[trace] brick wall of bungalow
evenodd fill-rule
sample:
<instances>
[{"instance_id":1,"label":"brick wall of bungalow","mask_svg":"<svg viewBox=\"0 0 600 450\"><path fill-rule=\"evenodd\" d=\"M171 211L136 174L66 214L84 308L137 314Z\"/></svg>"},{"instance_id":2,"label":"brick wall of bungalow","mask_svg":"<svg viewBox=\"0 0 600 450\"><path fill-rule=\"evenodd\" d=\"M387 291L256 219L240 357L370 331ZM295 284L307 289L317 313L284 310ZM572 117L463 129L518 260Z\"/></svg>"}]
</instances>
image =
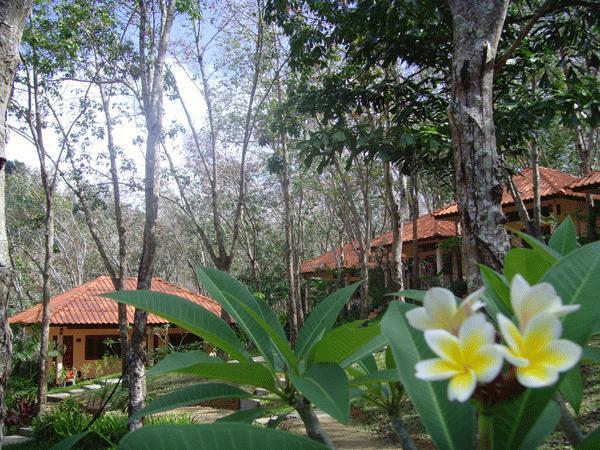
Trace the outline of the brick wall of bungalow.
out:
<instances>
[{"instance_id":1,"label":"brick wall of bungalow","mask_svg":"<svg viewBox=\"0 0 600 450\"><path fill-rule=\"evenodd\" d=\"M105 355L98 351L86 351L86 343L92 347L109 338L114 342L119 343L119 333L117 327L95 328L89 328L62 326L50 326L50 340L58 345L62 350L57 358L50 358L50 363L56 366L56 374L59 375L61 369L74 369L77 373L77 378L91 378L120 372L120 361L115 361L115 367L105 367L102 373L96 373L95 365ZM152 327L148 327L147 334L147 342L148 354L156 348L168 345L165 341L153 335ZM168 332L170 337L179 337L188 333L177 327L169 327ZM128 332L130 339L132 331ZM73 348L68 348L70 342ZM72 357L72 361L67 360Z\"/></svg>"}]
</instances>

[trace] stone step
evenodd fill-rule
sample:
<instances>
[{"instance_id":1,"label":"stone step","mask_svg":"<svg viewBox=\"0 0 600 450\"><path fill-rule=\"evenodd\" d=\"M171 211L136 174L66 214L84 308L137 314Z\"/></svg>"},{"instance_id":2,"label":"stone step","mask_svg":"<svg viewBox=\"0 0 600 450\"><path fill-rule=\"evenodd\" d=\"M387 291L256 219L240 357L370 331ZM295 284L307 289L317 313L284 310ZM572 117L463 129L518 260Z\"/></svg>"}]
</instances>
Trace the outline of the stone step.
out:
<instances>
[{"instance_id":1,"label":"stone step","mask_svg":"<svg viewBox=\"0 0 600 450\"><path fill-rule=\"evenodd\" d=\"M68 391L69 394L74 395L78 395L85 392L85 390L81 388L76 388Z\"/></svg>"},{"instance_id":2,"label":"stone step","mask_svg":"<svg viewBox=\"0 0 600 450\"><path fill-rule=\"evenodd\" d=\"M4 436L1 442L2 447L3 446L7 446L11 445L22 444L34 441L35 440L31 437L18 435L7 435L9 436Z\"/></svg>"},{"instance_id":3,"label":"stone step","mask_svg":"<svg viewBox=\"0 0 600 450\"><path fill-rule=\"evenodd\" d=\"M22 436L29 437L33 437L34 435L34 431L33 427L20 427L18 430L18 434Z\"/></svg>"},{"instance_id":4,"label":"stone step","mask_svg":"<svg viewBox=\"0 0 600 450\"><path fill-rule=\"evenodd\" d=\"M82 386L82 389L89 390L97 390L102 388L103 387L99 384L88 384L90 385L86 385Z\"/></svg>"},{"instance_id":5,"label":"stone step","mask_svg":"<svg viewBox=\"0 0 600 450\"><path fill-rule=\"evenodd\" d=\"M47 395L47 401L51 403L54 403L59 402L65 400L71 396L69 393L65 392L58 392L60 393L56 393Z\"/></svg>"}]
</instances>

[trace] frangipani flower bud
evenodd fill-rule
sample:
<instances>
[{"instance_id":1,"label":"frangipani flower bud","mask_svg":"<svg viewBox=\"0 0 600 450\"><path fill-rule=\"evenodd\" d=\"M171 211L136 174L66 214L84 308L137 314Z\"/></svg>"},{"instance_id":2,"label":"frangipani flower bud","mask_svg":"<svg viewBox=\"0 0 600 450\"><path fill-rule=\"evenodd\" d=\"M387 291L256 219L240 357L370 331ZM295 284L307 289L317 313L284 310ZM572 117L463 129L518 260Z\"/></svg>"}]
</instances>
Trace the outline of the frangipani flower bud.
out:
<instances>
[{"instance_id":1,"label":"frangipani flower bud","mask_svg":"<svg viewBox=\"0 0 600 450\"><path fill-rule=\"evenodd\" d=\"M544 313L549 313L557 317L562 316L579 309L580 305L563 305L562 300L557 294L553 286L548 283L541 283L531 286L520 274L516 274L513 278L511 284L511 302L515 315L518 319L521 331L525 329L529 321L539 314Z\"/></svg>"},{"instance_id":2,"label":"frangipani flower bud","mask_svg":"<svg viewBox=\"0 0 600 450\"><path fill-rule=\"evenodd\" d=\"M558 339L562 333L562 326L556 315L546 312L537 315L529 320L522 333L508 318L501 314L497 316L499 327L507 346L501 344L496 346L503 354L507 361L516 366L516 377L520 384L527 387L536 388L550 386L558 381L559 373L567 371L576 365L582 355L582 348L573 342L563 339Z\"/></svg>"},{"instance_id":3,"label":"frangipani flower bud","mask_svg":"<svg viewBox=\"0 0 600 450\"><path fill-rule=\"evenodd\" d=\"M406 317L411 326L422 331L438 329L445 330L456 336L459 332L460 327L465 320L484 305L479 299L486 288L481 288L471 294L457 306L455 297L453 293L447 289L441 288L431 288L425 294L423 303L423 307L414 308L406 313Z\"/></svg>"},{"instance_id":4,"label":"frangipani flower bud","mask_svg":"<svg viewBox=\"0 0 600 450\"><path fill-rule=\"evenodd\" d=\"M448 390L448 399L463 402L468 400L472 395L478 383L488 383L495 379L502 369L503 361L502 354L494 344L495 329L486 319L484 315L478 313L467 318L460 327L458 337L451 334L447 331L439 329L425 331L425 339L428 345L439 358L430 359L419 362L416 366L416 377L428 381L435 381L449 379Z\"/></svg>"}]
</instances>

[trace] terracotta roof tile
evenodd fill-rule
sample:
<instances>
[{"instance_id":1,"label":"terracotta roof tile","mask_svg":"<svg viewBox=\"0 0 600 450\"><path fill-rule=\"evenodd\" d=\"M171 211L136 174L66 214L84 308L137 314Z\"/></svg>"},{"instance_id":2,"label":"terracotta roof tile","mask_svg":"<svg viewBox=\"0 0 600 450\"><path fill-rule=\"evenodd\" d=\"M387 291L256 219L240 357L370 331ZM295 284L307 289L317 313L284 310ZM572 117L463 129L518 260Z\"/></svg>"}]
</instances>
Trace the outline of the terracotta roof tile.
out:
<instances>
[{"instance_id":1,"label":"terracotta roof tile","mask_svg":"<svg viewBox=\"0 0 600 450\"><path fill-rule=\"evenodd\" d=\"M456 227L454 222L450 221L436 220L430 213L419 218L417 223L418 233L418 240L437 238L452 237L456 236ZM302 262L300 272L304 274L313 273L319 270L327 269L332 270L337 269L336 255L339 259L340 249L335 252L331 251L314 258ZM343 247L344 255L344 269L360 268L360 263L359 258L352 245L349 243ZM391 245L393 238L392 232L390 231L371 240L371 247L380 247ZM403 225L402 242L411 242L413 239L412 226L410 223ZM373 258L370 264L373 268L377 263Z\"/></svg>"},{"instance_id":2,"label":"terracotta roof tile","mask_svg":"<svg viewBox=\"0 0 600 450\"><path fill-rule=\"evenodd\" d=\"M558 170L544 167L540 167L540 194L541 198L557 196L576 198L583 198L584 194L576 192L570 186L578 180L576 176L562 172ZM534 199L533 190L532 168L526 168L521 173L513 175L513 181L523 201L530 201ZM453 203L433 212L434 217L439 219L446 218L458 215L458 203ZM502 194L501 205L506 206L514 204L514 199L508 190L504 185Z\"/></svg>"},{"instance_id":3,"label":"terracotta roof tile","mask_svg":"<svg viewBox=\"0 0 600 450\"><path fill-rule=\"evenodd\" d=\"M96 279L64 293L56 296L50 300L51 312L51 324L56 325L118 325L118 313L117 302L100 295L115 291L110 277L102 276ZM221 309L216 301L178 286L159 278L153 278L151 290L185 298L201 306L217 315L221 314ZM42 305L38 304L26 310L16 314L9 319L10 324L31 324L41 322ZM148 314L148 325L161 325L169 322L153 314ZM125 290L135 290L137 281L135 277L130 277L125 280ZM127 311L128 321L133 323L134 308L128 305Z\"/></svg>"},{"instance_id":4,"label":"terracotta roof tile","mask_svg":"<svg viewBox=\"0 0 600 450\"><path fill-rule=\"evenodd\" d=\"M596 190L600 189L600 171L594 171L587 175L577 180L570 185L569 188L577 192L584 192L589 191Z\"/></svg>"}]
</instances>

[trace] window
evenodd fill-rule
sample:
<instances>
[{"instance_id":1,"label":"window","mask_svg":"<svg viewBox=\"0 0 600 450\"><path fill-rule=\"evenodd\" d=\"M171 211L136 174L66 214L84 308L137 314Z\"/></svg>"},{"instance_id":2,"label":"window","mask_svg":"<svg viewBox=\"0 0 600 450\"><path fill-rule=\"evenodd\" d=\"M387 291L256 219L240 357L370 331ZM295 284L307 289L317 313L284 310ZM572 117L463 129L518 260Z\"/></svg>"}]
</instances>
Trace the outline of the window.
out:
<instances>
[{"instance_id":1,"label":"window","mask_svg":"<svg viewBox=\"0 0 600 450\"><path fill-rule=\"evenodd\" d=\"M118 335L89 335L85 337L85 360L97 360L106 355L120 355L121 351Z\"/></svg>"}]
</instances>

